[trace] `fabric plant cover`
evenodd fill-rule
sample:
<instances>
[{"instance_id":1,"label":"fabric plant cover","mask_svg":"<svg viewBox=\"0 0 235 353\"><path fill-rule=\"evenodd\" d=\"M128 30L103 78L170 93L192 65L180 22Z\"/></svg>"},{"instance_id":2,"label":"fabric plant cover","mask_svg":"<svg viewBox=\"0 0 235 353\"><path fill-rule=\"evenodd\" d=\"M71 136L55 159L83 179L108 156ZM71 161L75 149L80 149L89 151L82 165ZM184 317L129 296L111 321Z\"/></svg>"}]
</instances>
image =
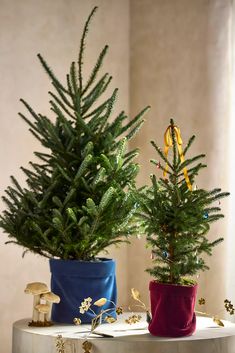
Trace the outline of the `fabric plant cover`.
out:
<instances>
[{"instance_id":1,"label":"fabric plant cover","mask_svg":"<svg viewBox=\"0 0 235 353\"><path fill-rule=\"evenodd\" d=\"M152 318L148 328L150 333L155 336L172 337L179 337L192 335L196 328L196 316L194 310L196 298L197 284L193 286L186 286L171 284L165 284L151 281L149 286Z\"/></svg>"},{"instance_id":2,"label":"fabric plant cover","mask_svg":"<svg viewBox=\"0 0 235 353\"><path fill-rule=\"evenodd\" d=\"M89 310L84 314L79 313L79 307L85 298L92 297L92 303L101 298L105 298L115 303L116 305L117 295L115 268L115 261L110 259L100 258L95 261L63 260L57 259L49 259L51 275L51 291L56 294L59 295L61 300L59 304L53 304L52 313L52 321L62 323L72 324L75 317L81 319L82 323L90 323L94 316ZM101 309L113 308L114 304L107 302ZM92 309L96 312L100 312L100 308L92 305ZM107 314L115 317L115 309L113 312Z\"/></svg>"}]
</instances>

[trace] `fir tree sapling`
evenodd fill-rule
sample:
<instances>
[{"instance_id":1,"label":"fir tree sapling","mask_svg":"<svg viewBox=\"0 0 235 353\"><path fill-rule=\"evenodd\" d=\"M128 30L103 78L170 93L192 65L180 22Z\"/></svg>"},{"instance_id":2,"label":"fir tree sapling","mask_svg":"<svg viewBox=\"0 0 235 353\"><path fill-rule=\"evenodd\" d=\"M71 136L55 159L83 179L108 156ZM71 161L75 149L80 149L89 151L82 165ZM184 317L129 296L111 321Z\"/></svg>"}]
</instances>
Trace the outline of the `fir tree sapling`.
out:
<instances>
[{"instance_id":1,"label":"fir tree sapling","mask_svg":"<svg viewBox=\"0 0 235 353\"><path fill-rule=\"evenodd\" d=\"M138 214L143 223L147 236L147 244L152 249L153 259L153 267L147 270L158 282L176 284L186 284L191 282L187 280L187 276L192 276L201 270L203 271L208 269L204 259L201 255L204 253L211 255L213 247L221 242L222 238L210 242L206 236L210 228L210 224L224 217L218 204L220 199L229 195L227 192L223 192L218 188L209 191L202 189L192 188L195 178L201 169L207 166L199 161L206 156L202 154L188 159L184 159L195 137L194 135L190 138L184 150L182 150L182 142L179 129L175 125L172 119L165 135L165 142L166 146L164 151L156 145L154 141L151 142L157 153L163 163L153 160L150 161L164 172L164 177L157 179L156 175L151 175L152 186L143 192L137 192L137 198L142 210ZM168 148L173 146L173 155L168 157Z\"/></svg>"},{"instance_id":2,"label":"fir tree sapling","mask_svg":"<svg viewBox=\"0 0 235 353\"><path fill-rule=\"evenodd\" d=\"M15 177L11 177L13 185L8 187L3 198L8 208L4 212L0 219L0 225L12 240L11 242L21 245L29 251L48 257L57 257L63 259L70 259L91 260L110 245L126 241L127 237L138 232L138 222L134 222L134 214L136 210L136 204L130 186L135 184L135 180L139 167L133 160L138 154L138 149L127 151L127 143L136 134L143 123L143 116L149 107L144 108L135 118L129 121L125 113L121 112L115 119L112 115L112 110L117 96L117 89L107 98L102 98L113 78L107 73L98 77L108 46L102 50L87 81L84 80L83 71L85 44L90 22L97 8L95 7L88 18L81 38L78 62L72 62L65 84L61 83L40 54L38 56L41 63L52 83L54 91L49 92L50 98L50 107L54 116L54 120L34 111L28 103L20 99L31 117L18 113L28 125L30 131L48 151L35 153L40 162L30 162L30 168L21 167L27 178L27 188L21 187Z\"/></svg>"}]
</instances>

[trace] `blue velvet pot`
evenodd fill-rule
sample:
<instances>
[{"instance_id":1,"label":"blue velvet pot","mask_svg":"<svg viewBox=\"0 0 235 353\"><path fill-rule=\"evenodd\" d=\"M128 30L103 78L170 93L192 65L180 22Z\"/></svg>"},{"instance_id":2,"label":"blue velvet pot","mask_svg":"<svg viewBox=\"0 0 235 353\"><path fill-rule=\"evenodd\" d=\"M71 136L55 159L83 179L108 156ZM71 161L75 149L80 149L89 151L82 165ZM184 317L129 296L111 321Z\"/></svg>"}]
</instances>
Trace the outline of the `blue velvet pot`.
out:
<instances>
[{"instance_id":1,"label":"blue velvet pot","mask_svg":"<svg viewBox=\"0 0 235 353\"><path fill-rule=\"evenodd\" d=\"M100 258L95 261L64 260L56 259L50 259L51 283L51 291L60 296L61 300L59 304L54 304L52 310L52 321L62 323L72 324L75 317L80 318L83 323L90 323L94 316L91 312L87 312L84 314L80 314L79 307L84 298L91 297L93 302L103 297L115 303L117 299L117 294L115 268L115 261L110 259ZM111 303L107 302L102 308L106 309L114 307ZM92 309L97 312L101 311L99 307L92 306ZM115 312L109 312L113 315Z\"/></svg>"}]
</instances>

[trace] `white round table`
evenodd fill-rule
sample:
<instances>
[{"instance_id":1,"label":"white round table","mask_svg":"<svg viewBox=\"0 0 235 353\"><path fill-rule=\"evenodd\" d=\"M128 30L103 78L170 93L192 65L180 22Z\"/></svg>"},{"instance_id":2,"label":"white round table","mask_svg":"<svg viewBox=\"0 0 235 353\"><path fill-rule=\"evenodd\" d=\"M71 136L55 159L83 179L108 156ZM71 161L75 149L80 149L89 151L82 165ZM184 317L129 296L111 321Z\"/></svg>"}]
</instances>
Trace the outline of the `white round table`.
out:
<instances>
[{"instance_id":1,"label":"white round table","mask_svg":"<svg viewBox=\"0 0 235 353\"><path fill-rule=\"evenodd\" d=\"M217 326L210 318L202 317L197 317L197 328L195 333L191 336L180 338L170 338L154 337L149 334L145 320L144 314L142 314L143 318L139 323L129 325L125 323L126 313L115 324L105 324L98 327L97 332L107 334L114 337L100 337L96 335L89 336L88 340L92 343L91 353L235 353L235 324L231 323L227 321L223 321L224 327ZM65 343L65 353L85 353L82 344L87 338L87 331L90 325L79 325L79 326L59 324L47 328L29 327L27 318L14 323L13 328L13 346L12 353L57 353L56 344L58 335L62 336Z\"/></svg>"}]
</instances>

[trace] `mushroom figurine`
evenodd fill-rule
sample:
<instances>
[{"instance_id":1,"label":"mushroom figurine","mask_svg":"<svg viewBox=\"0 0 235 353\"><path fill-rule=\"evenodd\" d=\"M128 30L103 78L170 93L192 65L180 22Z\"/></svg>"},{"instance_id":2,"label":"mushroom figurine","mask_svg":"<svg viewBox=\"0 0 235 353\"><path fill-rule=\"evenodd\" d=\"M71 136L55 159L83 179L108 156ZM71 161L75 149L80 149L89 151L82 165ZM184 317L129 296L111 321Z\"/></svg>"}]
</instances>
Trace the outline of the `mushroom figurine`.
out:
<instances>
[{"instance_id":1,"label":"mushroom figurine","mask_svg":"<svg viewBox=\"0 0 235 353\"><path fill-rule=\"evenodd\" d=\"M39 304L40 304L40 295L44 293L48 292L48 288L46 284L41 282L28 283L24 291L27 294L31 294L34 296L33 305L33 311L32 322L29 323L30 326L37 326L37 322L39 321L39 313L36 309L35 307Z\"/></svg>"},{"instance_id":2,"label":"mushroom figurine","mask_svg":"<svg viewBox=\"0 0 235 353\"><path fill-rule=\"evenodd\" d=\"M60 301L60 297L52 292L48 292L41 295L41 299L46 301L46 305L50 306L49 307L49 310L45 317L45 320L49 322L51 321L51 314L52 304L58 304Z\"/></svg>"},{"instance_id":3,"label":"mushroom figurine","mask_svg":"<svg viewBox=\"0 0 235 353\"><path fill-rule=\"evenodd\" d=\"M38 326L48 326L45 321L45 317L48 313L50 309L49 305L45 304L39 304L35 306L35 309L38 311L39 315L39 319Z\"/></svg>"}]
</instances>

